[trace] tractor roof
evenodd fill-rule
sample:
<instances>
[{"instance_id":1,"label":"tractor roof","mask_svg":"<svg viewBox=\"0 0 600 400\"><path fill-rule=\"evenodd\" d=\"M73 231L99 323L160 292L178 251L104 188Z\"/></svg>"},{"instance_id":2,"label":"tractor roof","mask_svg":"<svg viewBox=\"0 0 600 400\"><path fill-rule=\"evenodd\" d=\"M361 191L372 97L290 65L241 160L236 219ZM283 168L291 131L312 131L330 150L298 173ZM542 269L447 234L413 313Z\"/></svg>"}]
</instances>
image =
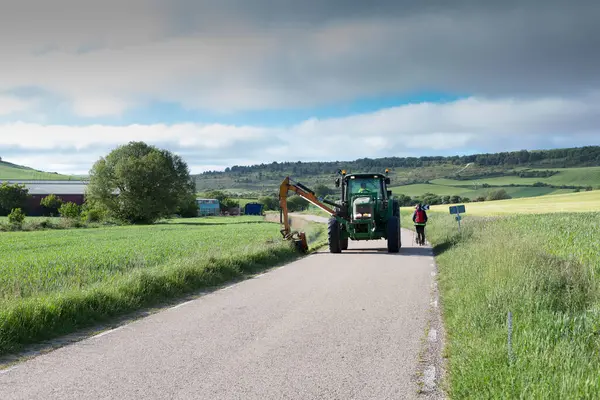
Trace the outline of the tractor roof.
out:
<instances>
[{"instance_id":1,"label":"tractor roof","mask_svg":"<svg viewBox=\"0 0 600 400\"><path fill-rule=\"evenodd\" d=\"M379 179L387 177L383 174L375 173L352 173L345 175L346 179L349 179L350 177L361 178L365 178L369 179L370 178L375 179Z\"/></svg>"}]
</instances>

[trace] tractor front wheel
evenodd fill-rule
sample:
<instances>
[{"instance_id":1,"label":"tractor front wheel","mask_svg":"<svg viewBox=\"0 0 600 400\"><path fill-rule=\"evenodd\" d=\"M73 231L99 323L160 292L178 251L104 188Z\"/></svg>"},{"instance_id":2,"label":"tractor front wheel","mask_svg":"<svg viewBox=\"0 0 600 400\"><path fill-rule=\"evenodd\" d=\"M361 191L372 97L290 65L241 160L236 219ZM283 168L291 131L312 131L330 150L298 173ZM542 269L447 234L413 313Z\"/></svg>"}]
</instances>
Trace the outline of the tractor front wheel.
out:
<instances>
[{"instance_id":1,"label":"tractor front wheel","mask_svg":"<svg viewBox=\"0 0 600 400\"><path fill-rule=\"evenodd\" d=\"M335 217L331 217L328 222L328 231L329 249L331 253L341 253L342 248L341 244L340 235L340 225Z\"/></svg>"},{"instance_id":2,"label":"tractor front wheel","mask_svg":"<svg viewBox=\"0 0 600 400\"><path fill-rule=\"evenodd\" d=\"M387 240L388 252L395 253L399 252L400 248L401 239L400 224L399 217L393 216L388 220L387 229Z\"/></svg>"}]
</instances>

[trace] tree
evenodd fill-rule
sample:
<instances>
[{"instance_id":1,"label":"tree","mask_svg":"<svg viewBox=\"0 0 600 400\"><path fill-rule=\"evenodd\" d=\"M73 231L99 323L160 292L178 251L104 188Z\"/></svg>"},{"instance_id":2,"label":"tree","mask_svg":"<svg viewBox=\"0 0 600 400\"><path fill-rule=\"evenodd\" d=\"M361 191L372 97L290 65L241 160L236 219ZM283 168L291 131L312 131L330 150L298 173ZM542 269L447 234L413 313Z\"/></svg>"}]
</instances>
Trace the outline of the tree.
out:
<instances>
[{"instance_id":1,"label":"tree","mask_svg":"<svg viewBox=\"0 0 600 400\"><path fill-rule=\"evenodd\" d=\"M0 185L0 215L5 216L9 215L13 209L26 209L27 205L27 201L29 197L28 190L25 186L16 184L12 185L5 182Z\"/></svg>"},{"instance_id":2,"label":"tree","mask_svg":"<svg viewBox=\"0 0 600 400\"><path fill-rule=\"evenodd\" d=\"M131 142L115 149L105 157L97 161L90 172L90 178L87 195L93 201L97 201L107 208L113 217L120 220L136 224L147 224L152 223L161 218L169 217L176 213L179 206L190 196L195 194L195 185L190 175L189 168L182 158L166 150L162 150L142 142Z\"/></svg>"},{"instance_id":3,"label":"tree","mask_svg":"<svg viewBox=\"0 0 600 400\"><path fill-rule=\"evenodd\" d=\"M42 199L40 203L44 210L44 215L48 215L53 216L59 213L59 209L63 204L62 199L58 197L54 194L50 194Z\"/></svg>"},{"instance_id":4,"label":"tree","mask_svg":"<svg viewBox=\"0 0 600 400\"><path fill-rule=\"evenodd\" d=\"M335 190L332 189L322 184L317 184L313 189L314 192L317 197L321 197L323 198L329 195L331 195L335 194Z\"/></svg>"},{"instance_id":5,"label":"tree","mask_svg":"<svg viewBox=\"0 0 600 400\"><path fill-rule=\"evenodd\" d=\"M307 209L310 203L308 201L301 197L297 195L293 196L291 196L288 200L288 210L291 212L302 211Z\"/></svg>"},{"instance_id":6,"label":"tree","mask_svg":"<svg viewBox=\"0 0 600 400\"><path fill-rule=\"evenodd\" d=\"M259 198L259 203L261 203L262 204L265 211L273 210L277 210L279 206L279 202L277 198L272 196L265 196Z\"/></svg>"},{"instance_id":7,"label":"tree","mask_svg":"<svg viewBox=\"0 0 600 400\"><path fill-rule=\"evenodd\" d=\"M9 215L8 214L9 223L14 227L19 229L22 228L25 219L25 215L21 209L22 208L16 208L12 210L11 211Z\"/></svg>"}]
</instances>

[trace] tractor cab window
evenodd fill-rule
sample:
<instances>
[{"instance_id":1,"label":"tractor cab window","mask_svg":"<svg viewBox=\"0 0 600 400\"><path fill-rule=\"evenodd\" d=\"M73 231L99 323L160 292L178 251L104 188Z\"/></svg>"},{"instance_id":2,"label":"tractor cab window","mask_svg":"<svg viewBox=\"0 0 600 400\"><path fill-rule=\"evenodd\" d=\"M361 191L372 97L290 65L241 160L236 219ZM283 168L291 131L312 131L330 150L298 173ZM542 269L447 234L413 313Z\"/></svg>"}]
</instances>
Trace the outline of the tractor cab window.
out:
<instances>
[{"instance_id":1,"label":"tractor cab window","mask_svg":"<svg viewBox=\"0 0 600 400\"><path fill-rule=\"evenodd\" d=\"M350 194L371 193L376 193L378 198L382 198L382 184L381 180L377 179L372 179L359 178L355 179L349 179L349 190Z\"/></svg>"}]
</instances>

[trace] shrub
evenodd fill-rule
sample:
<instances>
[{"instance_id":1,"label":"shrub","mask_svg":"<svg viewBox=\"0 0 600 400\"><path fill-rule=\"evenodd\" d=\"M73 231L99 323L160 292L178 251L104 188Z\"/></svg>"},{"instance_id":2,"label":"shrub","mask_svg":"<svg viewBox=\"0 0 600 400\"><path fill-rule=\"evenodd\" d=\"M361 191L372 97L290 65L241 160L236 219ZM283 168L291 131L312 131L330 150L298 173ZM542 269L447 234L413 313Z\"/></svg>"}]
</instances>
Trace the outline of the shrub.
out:
<instances>
[{"instance_id":1,"label":"shrub","mask_svg":"<svg viewBox=\"0 0 600 400\"><path fill-rule=\"evenodd\" d=\"M80 207L76 204L72 202L68 202L61 205L58 211L59 211L60 216L66 218L71 219L75 219L79 217L81 213L81 211Z\"/></svg>"},{"instance_id":2,"label":"shrub","mask_svg":"<svg viewBox=\"0 0 600 400\"><path fill-rule=\"evenodd\" d=\"M19 208L23 210L27 205L27 200L29 196L28 191L24 185L19 185L17 184L11 185L5 182L0 185L0 215L7 216L14 209Z\"/></svg>"},{"instance_id":3,"label":"shrub","mask_svg":"<svg viewBox=\"0 0 600 400\"><path fill-rule=\"evenodd\" d=\"M54 194L50 194L42 199L40 203L44 210L44 214L52 216L59 214L59 209L63 203L62 199Z\"/></svg>"},{"instance_id":4,"label":"shrub","mask_svg":"<svg viewBox=\"0 0 600 400\"><path fill-rule=\"evenodd\" d=\"M9 222L13 227L16 227L21 228L25 219L25 215L22 210L21 208L14 208L8 216Z\"/></svg>"}]
</instances>

